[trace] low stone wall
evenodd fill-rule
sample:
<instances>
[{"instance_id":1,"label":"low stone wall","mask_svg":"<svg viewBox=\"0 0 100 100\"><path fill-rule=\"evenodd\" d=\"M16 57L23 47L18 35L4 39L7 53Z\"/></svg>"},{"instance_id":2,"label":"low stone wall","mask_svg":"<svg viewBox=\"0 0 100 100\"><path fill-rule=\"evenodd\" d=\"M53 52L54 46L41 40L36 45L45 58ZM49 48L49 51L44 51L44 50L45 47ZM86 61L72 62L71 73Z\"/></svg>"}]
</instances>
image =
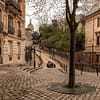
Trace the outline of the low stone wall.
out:
<instances>
[{"instance_id":1,"label":"low stone wall","mask_svg":"<svg viewBox=\"0 0 100 100\"><path fill-rule=\"evenodd\" d=\"M51 55L55 54L58 55L62 57L66 57L65 58L69 56L68 52L67 51L65 52L60 50L54 49L50 48L52 49L47 48L43 48L43 50L47 52L53 54Z\"/></svg>"},{"instance_id":2,"label":"low stone wall","mask_svg":"<svg viewBox=\"0 0 100 100\"><path fill-rule=\"evenodd\" d=\"M27 66L24 64L0 64L0 67L14 67L23 66Z\"/></svg>"}]
</instances>

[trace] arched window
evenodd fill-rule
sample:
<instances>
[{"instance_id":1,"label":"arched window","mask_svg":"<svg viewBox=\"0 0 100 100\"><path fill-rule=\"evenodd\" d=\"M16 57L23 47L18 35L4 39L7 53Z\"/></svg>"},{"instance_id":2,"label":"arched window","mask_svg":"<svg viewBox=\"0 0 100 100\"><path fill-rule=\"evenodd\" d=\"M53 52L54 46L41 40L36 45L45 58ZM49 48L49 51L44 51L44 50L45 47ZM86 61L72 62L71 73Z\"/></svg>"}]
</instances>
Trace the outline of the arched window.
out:
<instances>
[{"instance_id":1,"label":"arched window","mask_svg":"<svg viewBox=\"0 0 100 100\"><path fill-rule=\"evenodd\" d=\"M8 15L8 33L13 34L14 34L14 30L13 23L13 17L10 15Z\"/></svg>"},{"instance_id":2,"label":"arched window","mask_svg":"<svg viewBox=\"0 0 100 100\"><path fill-rule=\"evenodd\" d=\"M10 15L8 15L8 24L9 26L13 26L13 17Z\"/></svg>"}]
</instances>

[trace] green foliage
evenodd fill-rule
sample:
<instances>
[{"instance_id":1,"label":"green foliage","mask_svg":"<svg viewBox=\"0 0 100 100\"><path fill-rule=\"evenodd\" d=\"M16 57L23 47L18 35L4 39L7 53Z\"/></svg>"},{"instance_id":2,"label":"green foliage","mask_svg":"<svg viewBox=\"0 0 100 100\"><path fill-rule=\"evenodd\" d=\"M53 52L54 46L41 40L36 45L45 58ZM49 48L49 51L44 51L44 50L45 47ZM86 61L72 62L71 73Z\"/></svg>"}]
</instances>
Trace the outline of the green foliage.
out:
<instances>
[{"instance_id":1,"label":"green foliage","mask_svg":"<svg viewBox=\"0 0 100 100\"><path fill-rule=\"evenodd\" d=\"M52 48L52 47L57 49L65 51L69 51L70 43L70 34L67 30L67 32L62 32L64 31L60 30L58 26L51 25L49 26L45 25L45 26L40 27L40 33L42 37L42 40L41 45L44 47ZM82 33L76 33L76 50L79 51L84 49L84 34Z\"/></svg>"},{"instance_id":2,"label":"green foliage","mask_svg":"<svg viewBox=\"0 0 100 100\"><path fill-rule=\"evenodd\" d=\"M63 87L65 88L69 88L69 85L68 84L64 84ZM81 84L77 84L76 83L75 88L77 88L81 87Z\"/></svg>"},{"instance_id":3,"label":"green foliage","mask_svg":"<svg viewBox=\"0 0 100 100\"><path fill-rule=\"evenodd\" d=\"M84 50L85 46L85 34L83 33L76 33L76 51L79 51Z\"/></svg>"}]
</instances>

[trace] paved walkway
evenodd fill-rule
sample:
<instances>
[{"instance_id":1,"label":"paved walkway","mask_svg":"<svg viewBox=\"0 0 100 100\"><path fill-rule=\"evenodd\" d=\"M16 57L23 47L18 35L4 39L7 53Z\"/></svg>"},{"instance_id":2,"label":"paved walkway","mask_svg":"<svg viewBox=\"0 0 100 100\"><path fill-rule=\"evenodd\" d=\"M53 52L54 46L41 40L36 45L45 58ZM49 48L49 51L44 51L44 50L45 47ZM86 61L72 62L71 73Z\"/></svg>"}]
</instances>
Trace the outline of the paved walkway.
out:
<instances>
[{"instance_id":1,"label":"paved walkway","mask_svg":"<svg viewBox=\"0 0 100 100\"><path fill-rule=\"evenodd\" d=\"M100 100L100 75L98 78L95 73L93 74L84 73L82 76L78 72L76 75L76 82L79 82L96 86L96 92L92 93L85 94L81 95L72 95L62 94L55 92L52 91L47 88L54 82L68 82L68 74L61 73L59 70L54 68L50 69L41 69L30 74L30 73L23 71L16 67L3 67L5 68L0 68L0 71L4 73L1 73L0 76L0 100Z\"/></svg>"}]
</instances>

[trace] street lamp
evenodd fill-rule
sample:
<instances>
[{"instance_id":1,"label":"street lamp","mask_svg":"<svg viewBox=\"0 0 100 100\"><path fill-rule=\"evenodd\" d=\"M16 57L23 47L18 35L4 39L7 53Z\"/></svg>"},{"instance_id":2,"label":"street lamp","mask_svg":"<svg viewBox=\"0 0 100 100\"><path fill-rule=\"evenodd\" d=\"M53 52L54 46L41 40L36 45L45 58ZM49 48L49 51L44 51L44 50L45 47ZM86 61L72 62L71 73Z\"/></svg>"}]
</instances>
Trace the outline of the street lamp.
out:
<instances>
[{"instance_id":1,"label":"street lamp","mask_svg":"<svg viewBox=\"0 0 100 100\"><path fill-rule=\"evenodd\" d=\"M28 65L28 62L31 67L32 54L32 48L33 47L29 46L25 48L25 59Z\"/></svg>"},{"instance_id":2,"label":"street lamp","mask_svg":"<svg viewBox=\"0 0 100 100\"><path fill-rule=\"evenodd\" d=\"M40 40L39 34L36 32L35 31L32 35L32 38L33 44L32 44L34 56L33 54L34 61L33 62L34 69L36 67L36 63L35 58L36 49L35 49L38 43L39 43L39 38Z\"/></svg>"},{"instance_id":3,"label":"street lamp","mask_svg":"<svg viewBox=\"0 0 100 100\"><path fill-rule=\"evenodd\" d=\"M33 63L34 69L36 65L35 58L35 45L33 49L34 57L33 55L34 59L33 57L34 60Z\"/></svg>"}]
</instances>

